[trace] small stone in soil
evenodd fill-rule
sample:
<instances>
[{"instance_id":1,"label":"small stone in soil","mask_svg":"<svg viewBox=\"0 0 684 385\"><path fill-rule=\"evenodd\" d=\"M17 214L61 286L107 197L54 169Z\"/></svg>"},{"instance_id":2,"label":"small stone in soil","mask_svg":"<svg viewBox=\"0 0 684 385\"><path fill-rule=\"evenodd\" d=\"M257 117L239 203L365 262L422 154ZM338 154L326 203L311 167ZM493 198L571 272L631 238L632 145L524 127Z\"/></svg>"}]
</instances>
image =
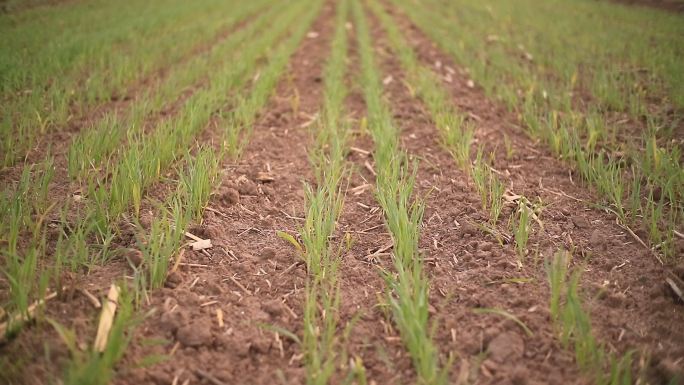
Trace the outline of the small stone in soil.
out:
<instances>
[{"instance_id":1,"label":"small stone in soil","mask_svg":"<svg viewBox=\"0 0 684 385\"><path fill-rule=\"evenodd\" d=\"M489 357L496 362L509 362L512 360L522 357L524 350L524 342L521 336L515 332L510 331L499 334L491 341L488 346Z\"/></svg>"},{"instance_id":2,"label":"small stone in soil","mask_svg":"<svg viewBox=\"0 0 684 385\"><path fill-rule=\"evenodd\" d=\"M251 343L247 338L241 338L231 338L226 341L226 346L227 350L233 353L239 357L244 358L248 356Z\"/></svg>"},{"instance_id":3,"label":"small stone in soil","mask_svg":"<svg viewBox=\"0 0 684 385\"><path fill-rule=\"evenodd\" d=\"M476 258L486 260L491 258L492 253L487 251L479 251L475 254Z\"/></svg>"},{"instance_id":4,"label":"small stone in soil","mask_svg":"<svg viewBox=\"0 0 684 385\"><path fill-rule=\"evenodd\" d=\"M511 376L511 380L514 385L526 385L528 382L529 373L528 369L524 366L520 365L516 365L513 371Z\"/></svg>"},{"instance_id":5,"label":"small stone in soil","mask_svg":"<svg viewBox=\"0 0 684 385\"><path fill-rule=\"evenodd\" d=\"M126 249L124 254L125 258L129 261L129 263L136 267L139 267L143 262L143 255L141 251L136 249L130 248Z\"/></svg>"},{"instance_id":6,"label":"small stone in soil","mask_svg":"<svg viewBox=\"0 0 684 385\"><path fill-rule=\"evenodd\" d=\"M240 196L237 190L233 188L226 188L221 190L219 196L220 202L225 205L230 206L239 203Z\"/></svg>"},{"instance_id":7,"label":"small stone in soil","mask_svg":"<svg viewBox=\"0 0 684 385\"><path fill-rule=\"evenodd\" d=\"M174 333L181 327L187 323L188 314L181 310L177 310L173 312L165 312L161 315L159 327L163 330L169 332Z\"/></svg>"},{"instance_id":8,"label":"small stone in soil","mask_svg":"<svg viewBox=\"0 0 684 385\"><path fill-rule=\"evenodd\" d=\"M469 223L468 222L464 222L463 224L462 222L462 230L464 234L476 234L477 232L477 228Z\"/></svg>"},{"instance_id":9,"label":"small stone in soil","mask_svg":"<svg viewBox=\"0 0 684 385\"><path fill-rule=\"evenodd\" d=\"M259 338L261 339L256 339L253 343L251 347L253 350L259 353L264 354L268 353L271 348L272 343L273 342L269 339Z\"/></svg>"},{"instance_id":10,"label":"small stone in soil","mask_svg":"<svg viewBox=\"0 0 684 385\"><path fill-rule=\"evenodd\" d=\"M273 317L277 317L281 315L283 311L283 307L281 302L278 300L268 300L262 304L262 309Z\"/></svg>"},{"instance_id":11,"label":"small stone in soil","mask_svg":"<svg viewBox=\"0 0 684 385\"><path fill-rule=\"evenodd\" d=\"M179 292L175 293L175 297L179 304L180 305L190 308L194 307L198 305L200 300L198 295L192 291L186 290L180 290Z\"/></svg>"},{"instance_id":12,"label":"small stone in soil","mask_svg":"<svg viewBox=\"0 0 684 385\"><path fill-rule=\"evenodd\" d=\"M238 188L238 190L239 194L244 195L250 195L254 196L257 195L257 187L255 183L249 180L247 180L243 182L245 183L240 184Z\"/></svg>"},{"instance_id":13,"label":"small stone in soil","mask_svg":"<svg viewBox=\"0 0 684 385\"><path fill-rule=\"evenodd\" d=\"M603 250L604 252L607 248L607 244L606 242L605 235L601 233L600 229L595 229L592 233L590 237L590 242L591 246L598 250Z\"/></svg>"},{"instance_id":14,"label":"small stone in soil","mask_svg":"<svg viewBox=\"0 0 684 385\"><path fill-rule=\"evenodd\" d=\"M224 293L224 292L223 288L219 285L215 283L208 283L206 287L207 291L212 294L215 295L219 295Z\"/></svg>"},{"instance_id":15,"label":"small stone in soil","mask_svg":"<svg viewBox=\"0 0 684 385\"><path fill-rule=\"evenodd\" d=\"M154 383L160 385L164 384L168 384L172 382L172 379L170 375L162 370L163 369L151 369L148 373L148 378Z\"/></svg>"},{"instance_id":16,"label":"small stone in soil","mask_svg":"<svg viewBox=\"0 0 684 385\"><path fill-rule=\"evenodd\" d=\"M501 333L500 329L496 327L488 327L484 332L484 338L486 342L490 341Z\"/></svg>"},{"instance_id":17,"label":"small stone in soil","mask_svg":"<svg viewBox=\"0 0 684 385\"><path fill-rule=\"evenodd\" d=\"M573 216L571 219L575 227L581 229L585 229L590 227L590 223L589 222L586 218L579 216Z\"/></svg>"},{"instance_id":18,"label":"small stone in soil","mask_svg":"<svg viewBox=\"0 0 684 385\"><path fill-rule=\"evenodd\" d=\"M229 370L225 369L218 369L214 374L215 377L220 380L226 382L230 382L234 380L232 374Z\"/></svg>"},{"instance_id":19,"label":"small stone in soil","mask_svg":"<svg viewBox=\"0 0 684 385\"><path fill-rule=\"evenodd\" d=\"M606 296L605 299L609 306L616 308L620 307L624 305L627 299L626 295L624 293L620 292L615 292L617 293L613 293Z\"/></svg>"},{"instance_id":20,"label":"small stone in soil","mask_svg":"<svg viewBox=\"0 0 684 385\"><path fill-rule=\"evenodd\" d=\"M183 282L182 275L177 271L175 271L170 273L167 277L164 285L170 288L174 288Z\"/></svg>"},{"instance_id":21,"label":"small stone in soil","mask_svg":"<svg viewBox=\"0 0 684 385\"><path fill-rule=\"evenodd\" d=\"M275 196L275 189L269 186L264 186L263 185L262 190L266 196L273 197Z\"/></svg>"},{"instance_id":22,"label":"small stone in soil","mask_svg":"<svg viewBox=\"0 0 684 385\"><path fill-rule=\"evenodd\" d=\"M190 347L195 347L209 345L212 343L211 323L205 319L201 319L179 328L176 334L176 338L183 346Z\"/></svg>"}]
</instances>

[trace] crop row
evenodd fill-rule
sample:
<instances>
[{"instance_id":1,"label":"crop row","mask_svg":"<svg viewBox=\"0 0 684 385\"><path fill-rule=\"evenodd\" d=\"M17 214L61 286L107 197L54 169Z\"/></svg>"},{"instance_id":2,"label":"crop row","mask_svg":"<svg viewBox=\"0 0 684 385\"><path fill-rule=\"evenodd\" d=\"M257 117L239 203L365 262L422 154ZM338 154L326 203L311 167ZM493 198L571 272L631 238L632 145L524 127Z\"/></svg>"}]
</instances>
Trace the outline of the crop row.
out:
<instances>
[{"instance_id":1,"label":"crop row","mask_svg":"<svg viewBox=\"0 0 684 385\"><path fill-rule=\"evenodd\" d=\"M143 264L136 267L134 291L127 294L128 300L140 301L146 288L159 286L165 281L169 260L178 252L185 227L192 221L201 221L202 212L217 176L219 162L226 155L236 156L247 141L256 114L265 105L291 54L297 46L317 12L318 7L307 7L306 2L297 2L276 16L277 7L247 29L249 33L237 32L237 38L248 36L270 24L260 35L232 46L231 55L241 55L238 65L222 65L214 72L208 86L186 98L175 120L162 122L148 135L141 134L129 138L127 145L116 157L119 161L107 166L105 178L95 175L87 177L87 187L77 205L49 203L47 188L54 173L51 158L42 165L26 168L17 188L6 191L3 196L2 209L12 221L2 222L11 235L7 247L3 249L3 270L11 286L4 307L8 313L21 315L9 319L16 322L7 331L14 334L29 315L29 303L34 299L43 297L49 286L60 288L61 269L65 266L76 269L104 262L116 253L108 249L112 241L118 237L118 217L129 211L135 223L147 187L157 182L170 166L177 164L178 180L175 190L162 202L153 205L158 214L146 230L138 224L138 245L143 255ZM116 359L104 363L96 351L92 355L74 354L74 370L70 370L70 383L96 378L103 371L110 370ZM59 239L53 245L46 237L48 229L43 222L50 210L60 210L61 223ZM219 149L204 147L189 152L198 133L208 129L219 134ZM112 356L120 357L127 342L121 339L108 345L118 353ZM249 92L242 91L249 79L255 79ZM66 336L68 330L58 325L60 336ZM32 234L30 242L24 243L27 230ZM131 325L130 319L118 321L120 325ZM79 370L89 367L101 368L95 371ZM133 313L123 312L120 317L131 317ZM262 66L256 63L263 58L268 62ZM303 23L294 23L298 16ZM120 339L128 334L121 332Z\"/></svg>"},{"instance_id":2,"label":"crop row","mask_svg":"<svg viewBox=\"0 0 684 385\"><path fill-rule=\"evenodd\" d=\"M491 169L482 159L482 149L478 150L476 158L471 162L469 150L473 127L467 123L463 113L457 110L451 101L451 97L439 78L428 65L421 64L392 18L377 1L369 1L370 5L385 29L392 48L395 52L407 76L408 83L415 93L426 106L431 118L441 135L443 145L451 152L458 165L470 175L480 193L484 209L489 208L492 227L496 226L503 202L503 186L496 175L492 174ZM567 267L571 262L568 252L560 251L547 265L550 289L550 308L556 330L563 345L572 348L575 353L577 364L596 384L631 383L632 373L632 352L628 353L619 358L605 349L592 334L590 317L583 308L582 301L578 293L579 289L580 268L576 268L569 282L566 280ZM514 242L522 262L527 253L526 249L531 217L535 215L534 205L522 196L518 201L518 208L509 224L513 224Z\"/></svg>"},{"instance_id":3,"label":"crop row","mask_svg":"<svg viewBox=\"0 0 684 385\"><path fill-rule=\"evenodd\" d=\"M368 125L375 147L373 154L376 172L376 198L384 213L386 225L392 237L393 243L392 261L394 270L383 273L387 287L387 302L403 343L411 358L420 383L430 384L447 383L450 363L440 364L440 352L432 338L435 326L429 323L429 280L424 271L423 261L418 249L424 202L420 197L413 196L417 164L409 162L408 155L399 147L399 132L391 116L389 108L382 95L382 86L373 52L373 45L366 17L360 1L354 0L351 5L357 32L361 69L360 81L362 85L368 116Z\"/></svg>"},{"instance_id":4,"label":"crop row","mask_svg":"<svg viewBox=\"0 0 684 385\"><path fill-rule=\"evenodd\" d=\"M684 173L682 169L679 130L682 103L681 60L684 48L673 38L681 29L675 17L652 11L637 15L635 10L586 1L577 10L574 3L558 1L540 6L536 2L498 3L491 10L481 3L464 0L445 7L438 1L423 0L417 9L402 0L393 2L445 51L449 53L489 95L495 97L516 112L529 135L546 143L554 154L572 165L583 181L594 187L605 202L604 207L614 212L624 226L639 225L648 235L652 248L667 261L675 256L675 236L683 214ZM592 18L570 18L566 15L579 13L597 14L603 22L598 23ZM646 35L637 20L642 20L653 26ZM621 14L614 17L607 14L617 9ZM634 129L638 130L636 139L632 139ZM635 38L625 40L624 34ZM491 31L502 31L492 36Z\"/></svg>"},{"instance_id":5,"label":"crop row","mask_svg":"<svg viewBox=\"0 0 684 385\"><path fill-rule=\"evenodd\" d=\"M239 17L221 17L225 12L243 17L263 7L263 1L238 5L208 0L201 7L183 2L161 5L154 2L138 2L116 7L66 7L54 8L65 13L56 15L39 26L32 21L8 23L7 44L3 44L0 65L2 76L2 120L0 127L0 141L3 154L3 165L13 164L42 141L44 133L66 128L76 120L86 118L89 111L108 101L125 98L139 84L172 63L180 61L198 48L197 43L215 38L231 28ZM68 29L58 21L75 19L86 20ZM196 23L201 18L205 23Z\"/></svg>"},{"instance_id":6,"label":"crop row","mask_svg":"<svg viewBox=\"0 0 684 385\"><path fill-rule=\"evenodd\" d=\"M106 173L97 174L88 179L82 201L75 205L77 213L75 223L67 224L69 237L59 238L55 261L59 265L62 253L70 255L67 262L72 269L107 260L110 253L107 246L114 237L117 218L132 205L134 214L139 213L144 189L158 179L179 155L184 153L197 133L204 129L214 111L227 102L227 90L236 89L250 78L249 65L254 63L287 26L287 22L294 17L291 12L279 19L274 28L255 41L251 52L246 54L244 66L224 66L210 88L194 94L186 100L175 120L160 122L158 127L149 135L139 135L129 140L128 146L120 150L118 161L107 164ZM17 247L22 230L32 230L34 239L39 240L45 227L35 217L47 216L47 189L54 174L52 158L48 158L38 172L32 172L32 168L27 167L14 191L6 191L1 205L9 220L2 222L9 234L7 252L9 262L9 271L20 270L22 265L36 265L33 261L42 250L34 242L26 248L31 258L21 256ZM29 291L32 286L32 274L36 274L35 269L27 269L27 276L20 285ZM58 208L63 211L62 218L68 220L68 214L75 209L68 204ZM97 237L100 247L93 249L87 246L93 235ZM20 303L26 304L28 299L21 299Z\"/></svg>"},{"instance_id":7,"label":"crop row","mask_svg":"<svg viewBox=\"0 0 684 385\"><path fill-rule=\"evenodd\" d=\"M217 71L217 67L223 66L230 62L254 35L262 32L280 8L274 6L261 13L252 23L236 31L214 46L205 54L196 56L181 65L175 66L167 70L167 80L155 87L148 90L136 100L135 105L126 111L112 112L105 115L91 126L87 127L77 135L70 145L67 156L69 177L81 180L93 171L101 173L103 163L107 164L115 162L114 156L116 151L126 139L132 140L154 130L161 120L169 120L176 117L174 109L194 93L200 93L209 83L208 74ZM244 18L252 9L240 9L231 14L226 23L232 24Z\"/></svg>"},{"instance_id":8,"label":"crop row","mask_svg":"<svg viewBox=\"0 0 684 385\"><path fill-rule=\"evenodd\" d=\"M349 246L349 238L335 238L336 227L345 201L344 188L350 174L346 159L349 148L349 123L344 117L344 103L348 92L345 80L347 69L349 0L337 2L334 33L331 45L331 52L323 73L324 98L319 119L312 132L313 140L315 144L308 154L315 177L315 185L305 185L305 221L299 232L302 241L301 246L294 242L300 250L308 271L303 314L303 335L300 342L307 371L307 384L327 384L340 375L339 369L347 364L347 353L343 346L345 336L349 335L353 322L349 323L343 335L339 334L340 323L339 306L341 298L339 283L339 267L342 255ZM348 380L354 377L361 383L365 383L365 372L358 356L346 375Z\"/></svg>"}]
</instances>

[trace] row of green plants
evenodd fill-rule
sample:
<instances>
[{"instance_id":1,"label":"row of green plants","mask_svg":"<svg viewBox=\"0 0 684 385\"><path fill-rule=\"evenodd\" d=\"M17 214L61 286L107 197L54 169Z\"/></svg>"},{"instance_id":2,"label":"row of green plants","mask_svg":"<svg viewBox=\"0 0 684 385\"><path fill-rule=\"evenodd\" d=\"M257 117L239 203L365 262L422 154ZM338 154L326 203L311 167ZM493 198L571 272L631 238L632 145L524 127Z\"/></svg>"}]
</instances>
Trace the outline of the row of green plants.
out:
<instances>
[{"instance_id":1,"label":"row of green plants","mask_svg":"<svg viewBox=\"0 0 684 385\"><path fill-rule=\"evenodd\" d=\"M372 40L363 7L358 0L353 0L352 8L356 29L361 67L360 83L363 90L368 116L368 128L373 139L375 147L373 154L376 174L376 198L384 213L386 225L392 237L393 243L392 259L394 271L382 271L387 287L386 302L402 341L412 360L419 384L447 384L451 359L442 363L439 350L433 339L437 324L429 321L429 281L424 271L423 261L418 249L420 230L425 205L421 198L414 196L414 189L417 164L410 162L408 156L399 146L399 133L382 93L383 89L374 57Z\"/></svg>"},{"instance_id":2,"label":"row of green plants","mask_svg":"<svg viewBox=\"0 0 684 385\"><path fill-rule=\"evenodd\" d=\"M84 180L91 172L100 173L103 164L112 164L115 160L116 151L126 139L134 141L136 137L154 129L149 127L151 121L168 120L176 117L174 113L160 114L171 106L184 102L183 98L187 96L189 89L198 94L209 83L208 74L216 72L217 68L229 62L237 56L244 46L250 42L254 35L261 33L272 21L273 17L282 11L283 3L267 9L246 26L232 33L228 37L212 47L206 54L195 56L182 64L168 69L165 81L145 92L129 110L107 114L91 126L87 127L77 135L70 145L67 156L69 177L78 180ZM223 21L232 26L254 10L248 8L237 10Z\"/></svg>"},{"instance_id":3,"label":"row of green plants","mask_svg":"<svg viewBox=\"0 0 684 385\"><path fill-rule=\"evenodd\" d=\"M320 3L313 7L302 2L291 7L287 12L272 19L270 29L260 38L251 40L242 51L242 58L245 62L239 68L230 70L223 69L221 80L212 86L224 92L231 89L239 91L257 60L269 51L283 33L291 35L267 55L269 61L260 71L260 76L254 82L247 98L236 96L201 100L222 100L230 112L223 115L212 114L218 108L223 110L222 105L214 104L206 110L212 111L211 124L225 125L225 129L219 130L224 139L218 149L209 147L199 149L193 154L186 152L182 159L177 161L179 180L175 191L162 202L155 204L157 215L147 230L140 228L138 236L138 245L143 253L143 263L137 267L133 290L124 297L124 305L140 303L147 289L159 287L165 282L170 258L178 253L186 226L192 221L201 222L203 210L217 179L219 162L226 155L237 156L241 147L248 141L249 133L247 124L253 122L258 112L266 103L285 67L291 54L298 45L320 8ZM111 376L113 367L123 355L131 334L130 330L137 322L133 311L122 311L117 316L110 341L104 354L89 350L85 353L72 350L72 358L67 367L65 383L106 383ZM69 347L73 347L73 332L55 322L50 321ZM86 233L82 238L81 246L87 249L91 248L92 237ZM59 239L71 244L74 236ZM292 25L298 15L299 23ZM177 133L169 131L170 137ZM231 141L230 137L240 139ZM54 255L57 260L61 254Z\"/></svg>"},{"instance_id":4,"label":"row of green plants","mask_svg":"<svg viewBox=\"0 0 684 385\"><path fill-rule=\"evenodd\" d=\"M311 163L316 177L314 186L306 185L305 192L306 219L300 233L308 275L304 305L302 349L304 353L307 372L307 384L328 384L335 375L340 363L346 362L344 352L341 348L338 330L340 322L339 313L340 294L338 279L338 269L343 248L343 242L331 242L342 207L344 198L341 188L346 173L344 156L346 152L346 124L341 118L345 94L344 78L346 70L347 38L345 26L348 10L348 0L338 2L331 55L325 68L324 81L324 97L321 118L316 135L316 146L310 152Z\"/></svg>"},{"instance_id":5,"label":"row of green plants","mask_svg":"<svg viewBox=\"0 0 684 385\"><path fill-rule=\"evenodd\" d=\"M139 243L149 267L149 285L142 285L154 288L161 287L165 281L170 258L179 250L184 234L184 230L191 221L202 222L203 209L217 180L219 163L226 157L236 158L249 140L252 125L259 112L266 104L285 68L289 58L296 48L318 11L319 6L304 10L306 4L302 2L289 9L283 17L272 20L272 29L266 34L263 41L254 42L242 52L240 65L246 70L255 67L254 61L260 56L250 54L250 50L262 51L274 45L276 38L286 32L290 35L279 44L271 54L267 55L268 63L258 71L259 76L246 97L237 96L225 106L234 108L226 115L216 117L215 125L226 127L219 133L221 139L217 148L210 147L198 150L196 156L186 155L187 170L179 172L180 178L176 192L166 199L163 205L162 215L152 221L149 232ZM291 25L299 15L301 24Z\"/></svg>"},{"instance_id":6,"label":"row of green plants","mask_svg":"<svg viewBox=\"0 0 684 385\"><path fill-rule=\"evenodd\" d=\"M461 152L460 149L471 144L473 127L465 123L465 117L453 105L451 97L438 78L428 66L420 64L414 52L391 17L377 1L369 1L370 6L384 27L391 47L398 57L407 76L408 84L426 106L442 137L443 144L453 155L458 165L470 174L476 188L480 192L483 208L490 211L490 225L495 226L503 206L503 184L492 171L488 161L483 160L483 152L480 148L471 166L469 152ZM570 253L560 251L547 265L547 269L550 287L550 310L554 327L564 347L574 350L577 363L580 369L597 384L632 384L632 353L630 352L619 358L608 352L595 338L592 333L590 316L583 308L579 292L580 269L576 269L568 282L566 278ZM509 223L513 229L515 248L522 262L527 254L527 245L532 220L536 206L523 197L519 197L513 219Z\"/></svg>"},{"instance_id":7,"label":"row of green plants","mask_svg":"<svg viewBox=\"0 0 684 385\"><path fill-rule=\"evenodd\" d=\"M24 266L25 276L17 285L23 289L9 293L32 292L36 282L33 278L39 272L30 266L37 266L37 258L45 252L44 238L45 224L43 220L49 214L48 210L62 210L61 217L65 227L60 233L57 243L54 260L58 271L64 263L73 271L97 263L101 263L111 257L110 242L115 237L118 218L132 205L135 219L141 207L144 189L158 180L179 155L183 154L192 143L196 134L204 129L215 109L225 104L229 95L226 90L238 90L250 77L249 69L288 26L296 13L292 11L274 21L276 26L254 41L250 51L246 52L242 66L224 66L211 87L193 95L185 104L174 121L162 121L151 135L141 134L130 140L127 148L120 149L119 162L108 163L105 172L92 175L85 184L82 200L59 207L47 206L47 191L54 174L51 157L43 165L25 168L16 189L4 191L0 207L8 220L2 222L2 230L8 235L7 260L13 262L8 274L11 280L15 276L12 272ZM25 246L25 253L16 246L27 230L33 231L33 240ZM27 299L12 302L22 304L17 310L25 310ZM88 246L94 239L97 247ZM8 310L14 310L12 305L7 305Z\"/></svg>"},{"instance_id":8,"label":"row of green plants","mask_svg":"<svg viewBox=\"0 0 684 385\"><path fill-rule=\"evenodd\" d=\"M578 12L575 2L560 0L544 3L525 1L513 4L497 0L490 8L482 3L466 0L447 5L438 0L421 0L421 7L415 7L402 0L393 2L445 51L449 53L486 92L517 113L530 136L547 144L554 154L573 165L582 180L595 188L605 202L604 207L614 212L623 224L641 226L649 236L651 247L669 261L675 256L675 230L680 226L683 213L684 172L681 167L681 153L676 136L681 114L681 88L678 81L682 71L677 70L684 48L672 38L679 28L676 17L655 11L639 12L609 4L581 1L578 8L606 19L606 23L595 23L594 18L581 18L581 24L566 16ZM640 132L635 136L619 124L625 114L629 117L622 120ZM609 93L633 102L617 103ZM653 26L647 34L637 20ZM625 34L636 37L630 41L621 38ZM630 109L633 104L642 107Z\"/></svg>"},{"instance_id":9,"label":"row of green plants","mask_svg":"<svg viewBox=\"0 0 684 385\"><path fill-rule=\"evenodd\" d=\"M458 167L464 171L472 180L481 200L483 210L489 213L490 221L489 225L493 227L497 226L505 203L503 197L505 190L505 184L492 169L491 164L492 160L484 154L484 149L479 146L475 159L471 159L471 148L473 141L475 128L472 122L468 120L465 115L454 106L451 96L431 68L421 63L398 27L378 1L369 1L370 7L384 28L391 48L396 55L406 76L411 90L427 108L428 112L440 135L441 142L445 149L451 153ZM526 243L529 232L523 232L519 238L520 254L524 256ZM527 215L527 210L520 210L521 215Z\"/></svg>"},{"instance_id":10,"label":"row of green plants","mask_svg":"<svg viewBox=\"0 0 684 385\"><path fill-rule=\"evenodd\" d=\"M225 154L238 154L237 149L247 141L246 119L253 121L255 115L266 102L286 64L290 54L298 44L316 13L316 8L305 9L306 4L302 2L294 5L283 14L272 20L270 29L246 44L241 57L243 61L239 66L225 66L213 80L208 92L213 90L214 96L197 96L193 105L187 109L186 118L180 123L170 124L151 135L131 144L116 170L123 168L139 178L159 178L171 164L178 163L179 182L175 191L163 202L156 204L159 216L150 223L149 233L141 228L138 240L145 260L136 277L135 291L132 296L139 302L144 290L161 286L165 280L169 259L180 247L184 229L191 220L201 220L202 207L208 198L217 174L219 161ZM132 208L134 221L142 199L143 190L134 184L127 185L122 178L120 186L137 192L129 194L128 204L122 201L116 206L103 206L111 221L98 221L98 202L92 195L101 192L100 197L108 198L106 185L89 189L83 200L89 203L75 210L69 204L61 208L63 226L53 254L46 251L46 229L32 214L54 209L54 204L46 209L38 204L48 205L47 190L52 174L52 164L47 162L39 171L28 169L16 191L4 193L3 212L13 209L17 214L11 216L22 226L9 225L17 233L21 233L21 226L33 230L37 241L29 244L26 251L13 246L18 242L10 242L7 257L10 269L3 269L9 281L22 280L9 291L9 304L3 304L7 311L13 313L26 313L30 301L43 296L51 279L58 283L62 267L80 268L91 263L103 263L108 255L108 245L117 233L115 212L124 213ZM226 126L220 133L224 138L237 137L240 141L223 141L218 153L210 148L198 150L194 156L184 150L192 145L192 137L210 122L218 127ZM253 75L250 71L265 54L269 63L263 67L247 98L225 95L230 90L237 93ZM294 19L303 15L306 23L298 24L290 37L269 55L270 47L293 26ZM154 146L156 158L137 160L138 169L124 161L136 153L152 155ZM153 168L141 168L142 160L153 162ZM180 162L175 160L179 150L187 152ZM163 132L172 145L167 145L159 135ZM12 269L12 261L16 261L17 269ZM75 225L68 224L71 219L75 220ZM214 111L227 111L219 115ZM14 333L20 325L12 328Z\"/></svg>"},{"instance_id":11,"label":"row of green plants","mask_svg":"<svg viewBox=\"0 0 684 385\"><path fill-rule=\"evenodd\" d=\"M303 312L303 330L301 339L297 338L303 351L308 384L328 384L337 378L344 378L343 383L351 383L355 378L358 384L366 384L365 372L360 357L356 358L345 372L348 356L344 344L354 322L348 323L344 333L339 333L342 327L339 311L340 300L339 269L342 255L351 242L349 238L337 238L335 232L344 202L344 191L349 173L345 158L348 152L349 126L344 116L344 103L348 92L345 82L347 71L348 47L347 24L349 13L349 0L343 0L337 3L334 32L330 55L323 72L324 94L321 114L312 131L315 144L308 154L315 177L314 184L305 186L305 200L306 214L304 224L300 230L301 244L295 243L299 247L308 271Z\"/></svg>"},{"instance_id":12,"label":"row of green plants","mask_svg":"<svg viewBox=\"0 0 684 385\"><path fill-rule=\"evenodd\" d=\"M104 102L125 96L135 85L161 71L171 63L178 63L198 49L197 43L218 38L239 20L233 17L224 18L219 10L229 10L244 17L262 8L266 2L241 3L236 4L208 0L201 7L183 2L161 5L154 2L138 2L110 9L106 5L89 20L90 7L78 13L78 8L62 7L68 18L80 18L87 21L66 29L58 22L44 22L39 27L29 23L20 23L7 31L8 44L1 46L0 63L3 87L0 130L4 165L10 165L21 159L32 148L40 144L45 133L77 124L77 119L87 119L88 113ZM99 12L108 12L107 21L100 24L89 24L98 18ZM196 23L199 18L206 23Z\"/></svg>"},{"instance_id":13,"label":"row of green plants","mask_svg":"<svg viewBox=\"0 0 684 385\"><path fill-rule=\"evenodd\" d=\"M275 47L267 56L267 63L259 70L260 76L252 85L243 103L229 102L225 107L234 107L226 116L219 116L216 124L227 127L218 133L224 139L219 147L201 147L193 154L187 153L183 162L187 165L178 171L179 178L175 191L158 205L157 213L148 230L139 232L138 245L143 254L143 264L138 267L135 276L135 284L128 300L136 304L141 302L146 290L161 287L165 282L170 264L180 251L184 237L184 229L192 222L201 223L204 211L212 190L218 182L219 166L224 158L239 156L239 148L248 142L250 133L245 122L253 122L260 110L265 106L277 83L285 70L289 58L301 41L320 9L321 2L312 5L305 2L295 3L283 16L272 20L272 27L264 37L243 50L241 58L249 62L259 56L250 54L250 50L262 51ZM120 323L129 328L128 333L114 334L116 338L110 345L104 355L93 352L85 358L76 354L69 365L65 383L106 383L106 373L110 373L118 360L114 359L103 365L101 360L109 354L119 359L123 356L126 346L130 340L131 328L135 326L140 316L132 312L122 314ZM275 46L276 38L284 33L290 35ZM244 70L251 69L255 64L245 63ZM231 142L228 138L237 138L241 140ZM151 358L156 360L164 357Z\"/></svg>"},{"instance_id":14,"label":"row of green plants","mask_svg":"<svg viewBox=\"0 0 684 385\"><path fill-rule=\"evenodd\" d=\"M684 107L684 91L680 64L684 46L676 37L684 32L680 16L659 11L618 6L614 4L583 1L552 0L543 4L528 0L513 4L503 1L495 1L489 6L470 0L462 0L448 3L441 0L423 0L419 12L434 15L438 10L441 16L434 22L442 28L447 25L446 20L453 20L451 32L459 31L453 40L460 50L454 53L489 94L498 97L512 108L528 97L528 93L538 93L542 99L549 99L553 105L570 107L576 100L571 92L581 90L591 94L593 102L603 111L622 111L635 116L644 115L647 102L657 100L663 109L669 105ZM507 84L514 81L522 93L513 92ZM474 56L490 59L487 63L475 64ZM588 15L580 20L573 19L580 15Z\"/></svg>"}]
</instances>

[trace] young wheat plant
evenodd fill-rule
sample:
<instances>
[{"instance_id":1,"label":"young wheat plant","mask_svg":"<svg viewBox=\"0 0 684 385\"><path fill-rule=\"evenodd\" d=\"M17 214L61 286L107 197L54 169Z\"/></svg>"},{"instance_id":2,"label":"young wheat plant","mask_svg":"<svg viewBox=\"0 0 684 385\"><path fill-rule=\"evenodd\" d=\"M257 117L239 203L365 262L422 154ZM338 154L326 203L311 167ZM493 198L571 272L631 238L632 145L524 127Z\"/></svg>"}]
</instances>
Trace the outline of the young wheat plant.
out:
<instances>
[{"instance_id":1,"label":"young wheat plant","mask_svg":"<svg viewBox=\"0 0 684 385\"><path fill-rule=\"evenodd\" d=\"M422 258L418 250L418 244L424 208L422 200L413 196L417 164L409 164L407 154L399 149L398 131L381 96L382 88L373 55L372 43L364 11L358 0L354 0L351 5L357 30L357 37L361 62L361 81L368 111L368 126L376 147L374 154L377 175L376 179L377 187L376 198L383 210L387 227L391 233L394 246L392 256L394 271L387 271L383 273L388 288L387 301L404 345L410 356L421 384L446 384L448 377L448 371L451 359L444 367L440 367L439 351L432 338L436 325L429 322L429 282L423 270Z\"/></svg>"}]
</instances>

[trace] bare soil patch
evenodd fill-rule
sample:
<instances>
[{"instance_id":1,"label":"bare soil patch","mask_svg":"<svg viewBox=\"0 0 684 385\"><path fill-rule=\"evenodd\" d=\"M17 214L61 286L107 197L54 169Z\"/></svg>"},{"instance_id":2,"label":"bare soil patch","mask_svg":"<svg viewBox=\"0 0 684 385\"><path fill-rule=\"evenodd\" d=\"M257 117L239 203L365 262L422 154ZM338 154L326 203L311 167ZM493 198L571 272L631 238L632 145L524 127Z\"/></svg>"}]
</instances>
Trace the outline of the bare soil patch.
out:
<instances>
[{"instance_id":1,"label":"bare soil patch","mask_svg":"<svg viewBox=\"0 0 684 385\"><path fill-rule=\"evenodd\" d=\"M675 12L684 12L684 3L680 0L611 0L611 1L628 5L649 7Z\"/></svg>"}]
</instances>

